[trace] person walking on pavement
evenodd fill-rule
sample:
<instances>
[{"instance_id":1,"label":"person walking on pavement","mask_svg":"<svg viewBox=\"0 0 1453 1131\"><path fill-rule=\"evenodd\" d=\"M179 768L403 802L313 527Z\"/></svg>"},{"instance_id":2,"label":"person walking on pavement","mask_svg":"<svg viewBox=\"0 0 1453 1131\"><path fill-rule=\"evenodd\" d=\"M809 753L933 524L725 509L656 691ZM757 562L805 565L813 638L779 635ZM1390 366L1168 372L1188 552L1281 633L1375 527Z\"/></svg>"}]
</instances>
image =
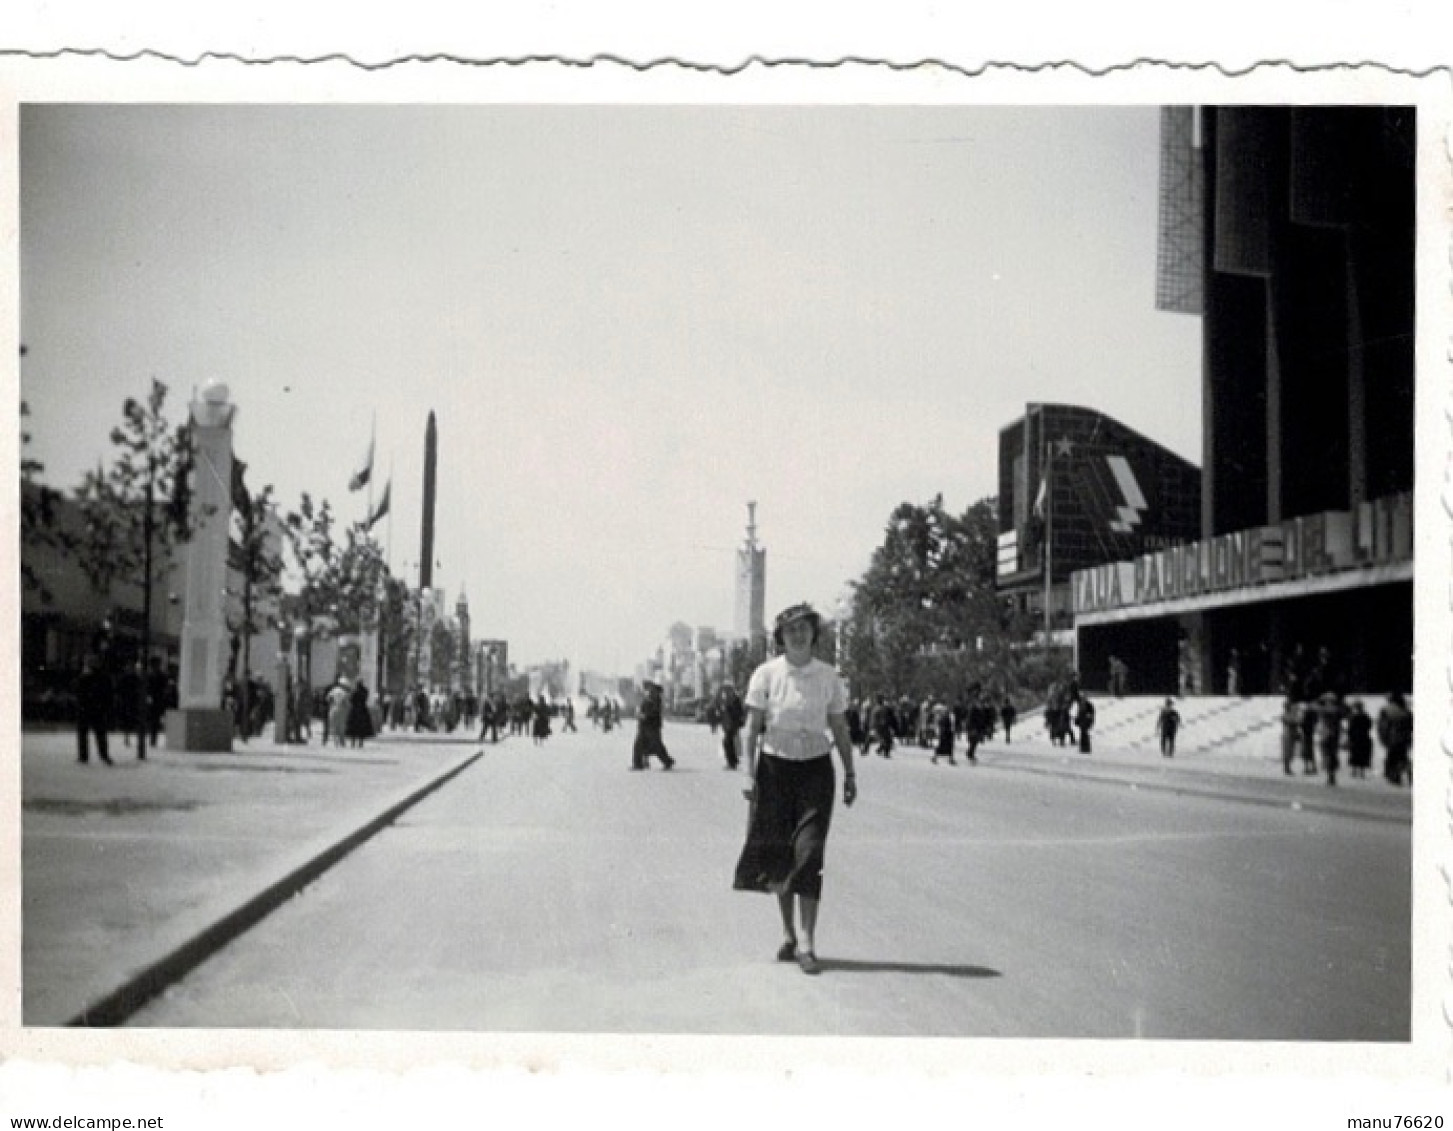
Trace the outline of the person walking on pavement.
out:
<instances>
[{"instance_id":1,"label":"person walking on pavement","mask_svg":"<svg viewBox=\"0 0 1453 1131\"><path fill-rule=\"evenodd\" d=\"M966 731L968 739L967 757L970 763L977 764L977 750L978 746L989 741L993 734L996 717L996 712L992 703L975 693L968 710L966 718Z\"/></svg>"},{"instance_id":2,"label":"person walking on pavement","mask_svg":"<svg viewBox=\"0 0 1453 1131\"><path fill-rule=\"evenodd\" d=\"M550 707L543 693L540 693L531 708L532 714L532 735L535 745L540 745L551 736L550 713Z\"/></svg>"},{"instance_id":3,"label":"person walking on pavement","mask_svg":"<svg viewBox=\"0 0 1453 1131\"><path fill-rule=\"evenodd\" d=\"M330 741L335 745L342 748L345 744L345 733L352 694L341 677L331 688L327 695L328 710L324 738L325 745Z\"/></svg>"},{"instance_id":4,"label":"person walking on pavement","mask_svg":"<svg viewBox=\"0 0 1453 1131\"><path fill-rule=\"evenodd\" d=\"M569 732L578 733L575 721L575 711L573 700L567 696L562 707L562 714L563 718L562 733Z\"/></svg>"},{"instance_id":5,"label":"person walking on pavement","mask_svg":"<svg viewBox=\"0 0 1453 1131\"><path fill-rule=\"evenodd\" d=\"M1317 754L1316 733L1320 713L1315 698L1310 697L1303 700L1302 706L1300 748L1305 775L1309 776L1317 774Z\"/></svg>"},{"instance_id":6,"label":"person walking on pavement","mask_svg":"<svg viewBox=\"0 0 1453 1131\"><path fill-rule=\"evenodd\" d=\"M662 686L647 679L643 684L645 693L638 709L637 732L633 747L631 770L648 770L651 757L657 757L662 763L664 769L670 770L675 764L663 741L663 719Z\"/></svg>"},{"instance_id":7,"label":"person walking on pavement","mask_svg":"<svg viewBox=\"0 0 1453 1131\"><path fill-rule=\"evenodd\" d=\"M1007 694L1003 700L999 712L1001 723L1003 727L1006 744L1012 744L1012 729L1017 717L1017 710Z\"/></svg>"},{"instance_id":8,"label":"person walking on pavement","mask_svg":"<svg viewBox=\"0 0 1453 1131\"><path fill-rule=\"evenodd\" d=\"M1285 774L1291 776L1294 772L1292 766L1296 758L1299 747L1302 730L1303 706L1292 695L1284 699L1282 715L1282 762Z\"/></svg>"},{"instance_id":9,"label":"person walking on pavement","mask_svg":"<svg viewBox=\"0 0 1453 1131\"><path fill-rule=\"evenodd\" d=\"M1116 656L1110 656L1109 664L1111 691L1115 698L1122 698L1126 690L1128 669L1123 660Z\"/></svg>"},{"instance_id":10,"label":"person walking on pavement","mask_svg":"<svg viewBox=\"0 0 1453 1131\"><path fill-rule=\"evenodd\" d=\"M1372 737L1373 721L1366 711L1362 700L1353 698L1350 703L1345 723L1349 770L1353 779L1365 779L1372 762L1373 741Z\"/></svg>"},{"instance_id":11,"label":"person walking on pavement","mask_svg":"<svg viewBox=\"0 0 1453 1131\"><path fill-rule=\"evenodd\" d=\"M134 664L125 666L115 683L116 700L113 721L118 723L123 735L123 744L130 748L133 733L139 737L146 724L140 701L143 688L143 674L141 660Z\"/></svg>"},{"instance_id":12,"label":"person walking on pavement","mask_svg":"<svg viewBox=\"0 0 1453 1131\"><path fill-rule=\"evenodd\" d=\"M1376 725L1377 736L1385 749L1384 776L1390 783L1401 786L1405 774L1411 782L1412 771L1410 754L1413 738L1413 715L1402 692L1394 692L1389 695L1386 703L1379 713Z\"/></svg>"},{"instance_id":13,"label":"person walking on pavement","mask_svg":"<svg viewBox=\"0 0 1453 1131\"><path fill-rule=\"evenodd\" d=\"M862 713L861 705L857 699L849 701L845 712L845 716L849 730L850 739L855 749L859 749L860 755L866 755L868 740Z\"/></svg>"},{"instance_id":14,"label":"person walking on pavement","mask_svg":"<svg viewBox=\"0 0 1453 1131\"><path fill-rule=\"evenodd\" d=\"M487 696L482 699L480 710L481 729L479 737L480 742L489 741L496 744L499 740L499 721L494 700Z\"/></svg>"},{"instance_id":15,"label":"person walking on pavement","mask_svg":"<svg viewBox=\"0 0 1453 1131\"><path fill-rule=\"evenodd\" d=\"M1175 708L1173 699L1168 697L1158 715L1156 727L1161 752L1164 757L1174 757L1175 742L1181 721L1181 716Z\"/></svg>"},{"instance_id":16,"label":"person walking on pavement","mask_svg":"<svg viewBox=\"0 0 1453 1131\"><path fill-rule=\"evenodd\" d=\"M296 741L300 743L310 742L312 719L314 706L312 689L306 680L299 677L295 691L293 719L295 719Z\"/></svg>"},{"instance_id":17,"label":"person walking on pavement","mask_svg":"<svg viewBox=\"0 0 1453 1131\"><path fill-rule=\"evenodd\" d=\"M936 764L941 757L947 758L949 765L957 765L954 756L954 745L955 737L952 713L946 706L939 704L935 706L934 724L936 731L936 746L930 763ZM972 761L972 747L969 756Z\"/></svg>"},{"instance_id":18,"label":"person walking on pavement","mask_svg":"<svg viewBox=\"0 0 1453 1131\"><path fill-rule=\"evenodd\" d=\"M1340 766L1339 750L1341 739L1344 708L1336 693L1328 690L1320 698L1316 706L1316 740L1328 786L1335 786L1337 773Z\"/></svg>"},{"instance_id":19,"label":"person walking on pavement","mask_svg":"<svg viewBox=\"0 0 1453 1131\"><path fill-rule=\"evenodd\" d=\"M894 735L897 723L892 705L880 694L872 711L872 729L877 739L877 753L882 757L891 759L894 742Z\"/></svg>"},{"instance_id":20,"label":"person walking on pavement","mask_svg":"<svg viewBox=\"0 0 1453 1131\"><path fill-rule=\"evenodd\" d=\"M775 893L785 940L776 952L779 961L796 961L804 974L820 973L815 943L826 844L836 792L836 778L831 755L835 747L844 772L843 804L850 807L858 797L851 742L845 719L846 694L836 669L812 655L821 630L821 617L806 603L791 606L777 616L772 637L783 653L756 668L745 696L749 713L745 754L748 784L742 793L752 805L747 836L734 872L733 889Z\"/></svg>"},{"instance_id":21,"label":"person walking on pavement","mask_svg":"<svg viewBox=\"0 0 1453 1131\"><path fill-rule=\"evenodd\" d=\"M741 756L740 733L746 721L746 708L733 682L727 681L722 686L716 709L717 717L722 729L722 749L727 768L734 770L738 768Z\"/></svg>"},{"instance_id":22,"label":"person walking on pavement","mask_svg":"<svg viewBox=\"0 0 1453 1131\"><path fill-rule=\"evenodd\" d=\"M150 745L153 749L157 746L163 726L165 713L172 705L172 686L160 656L153 655L150 659L149 666L146 676L146 697Z\"/></svg>"},{"instance_id":23,"label":"person walking on pavement","mask_svg":"<svg viewBox=\"0 0 1453 1131\"><path fill-rule=\"evenodd\" d=\"M372 716L369 710L369 691L363 680L359 678L350 694L343 735L354 748L362 748L366 739L373 737L374 731Z\"/></svg>"},{"instance_id":24,"label":"person walking on pavement","mask_svg":"<svg viewBox=\"0 0 1453 1131\"><path fill-rule=\"evenodd\" d=\"M1074 717L1074 724L1080 731L1079 744L1079 750L1083 753L1091 753L1091 733L1095 719L1095 709L1088 696L1081 693L1076 700L1076 707Z\"/></svg>"},{"instance_id":25,"label":"person walking on pavement","mask_svg":"<svg viewBox=\"0 0 1453 1131\"><path fill-rule=\"evenodd\" d=\"M89 736L94 735L99 760L109 765L113 764L108 748L108 734L110 727L114 693L112 680L97 657L87 653L82 662L82 668L75 682L76 717L78 746L78 761L83 764L89 763Z\"/></svg>"}]
</instances>

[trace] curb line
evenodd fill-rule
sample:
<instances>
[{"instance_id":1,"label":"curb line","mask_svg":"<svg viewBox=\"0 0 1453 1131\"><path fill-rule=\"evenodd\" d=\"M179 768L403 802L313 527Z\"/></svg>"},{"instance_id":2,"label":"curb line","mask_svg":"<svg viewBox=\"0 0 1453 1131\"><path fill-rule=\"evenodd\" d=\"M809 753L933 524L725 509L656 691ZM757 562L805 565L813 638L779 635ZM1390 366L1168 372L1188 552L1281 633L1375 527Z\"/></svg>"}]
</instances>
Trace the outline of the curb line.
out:
<instances>
[{"instance_id":1,"label":"curb line","mask_svg":"<svg viewBox=\"0 0 1453 1131\"><path fill-rule=\"evenodd\" d=\"M485 755L480 749L418 788L351 833L297 867L157 961L148 966L66 1022L64 1027L113 1027L119 1025L149 1001L258 922L369 839L398 819L403 813L467 769Z\"/></svg>"}]
</instances>

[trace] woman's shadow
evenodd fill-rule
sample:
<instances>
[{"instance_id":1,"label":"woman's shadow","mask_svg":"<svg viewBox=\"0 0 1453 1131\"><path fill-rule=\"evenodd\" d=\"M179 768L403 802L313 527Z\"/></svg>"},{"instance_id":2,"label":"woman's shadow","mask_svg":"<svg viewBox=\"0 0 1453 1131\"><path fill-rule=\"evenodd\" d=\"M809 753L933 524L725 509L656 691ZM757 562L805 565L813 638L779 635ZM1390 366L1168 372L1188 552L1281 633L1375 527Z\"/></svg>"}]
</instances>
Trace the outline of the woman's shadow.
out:
<instances>
[{"instance_id":1,"label":"woman's shadow","mask_svg":"<svg viewBox=\"0 0 1453 1131\"><path fill-rule=\"evenodd\" d=\"M1002 976L1001 972L991 968L969 965L876 961L840 958L819 958L821 972L875 973L933 974L964 978L994 978Z\"/></svg>"}]
</instances>

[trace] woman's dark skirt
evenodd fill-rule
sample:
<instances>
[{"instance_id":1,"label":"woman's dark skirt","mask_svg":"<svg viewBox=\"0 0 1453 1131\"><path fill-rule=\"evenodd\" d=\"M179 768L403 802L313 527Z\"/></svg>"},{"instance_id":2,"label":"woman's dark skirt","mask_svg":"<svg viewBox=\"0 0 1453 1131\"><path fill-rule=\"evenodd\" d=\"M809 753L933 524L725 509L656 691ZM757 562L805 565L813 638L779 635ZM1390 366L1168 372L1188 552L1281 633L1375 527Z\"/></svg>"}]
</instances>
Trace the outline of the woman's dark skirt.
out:
<instances>
[{"instance_id":1,"label":"woman's dark skirt","mask_svg":"<svg viewBox=\"0 0 1453 1131\"><path fill-rule=\"evenodd\" d=\"M746 842L736 867L733 886L735 890L789 893L820 899L825 850L835 793L835 776L831 755L800 762L763 755L758 763L756 781L757 796L751 810Z\"/></svg>"}]
</instances>

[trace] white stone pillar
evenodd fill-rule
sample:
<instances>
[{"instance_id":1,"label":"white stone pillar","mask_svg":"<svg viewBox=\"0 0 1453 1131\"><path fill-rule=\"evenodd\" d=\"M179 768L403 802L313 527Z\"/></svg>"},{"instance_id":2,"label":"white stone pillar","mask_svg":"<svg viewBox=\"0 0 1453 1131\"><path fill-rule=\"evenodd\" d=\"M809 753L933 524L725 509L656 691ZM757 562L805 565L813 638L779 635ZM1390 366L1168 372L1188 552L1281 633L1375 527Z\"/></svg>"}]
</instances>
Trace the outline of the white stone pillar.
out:
<instances>
[{"instance_id":1,"label":"white stone pillar","mask_svg":"<svg viewBox=\"0 0 1453 1131\"><path fill-rule=\"evenodd\" d=\"M225 618L229 529L232 511L232 422L236 413L225 384L210 383L190 406L196 462L192 492L192 535L186 546L187 564L178 692L179 708L168 721L168 748L211 751L232 749L232 721L220 704L228 652L228 632Z\"/></svg>"}]
</instances>

